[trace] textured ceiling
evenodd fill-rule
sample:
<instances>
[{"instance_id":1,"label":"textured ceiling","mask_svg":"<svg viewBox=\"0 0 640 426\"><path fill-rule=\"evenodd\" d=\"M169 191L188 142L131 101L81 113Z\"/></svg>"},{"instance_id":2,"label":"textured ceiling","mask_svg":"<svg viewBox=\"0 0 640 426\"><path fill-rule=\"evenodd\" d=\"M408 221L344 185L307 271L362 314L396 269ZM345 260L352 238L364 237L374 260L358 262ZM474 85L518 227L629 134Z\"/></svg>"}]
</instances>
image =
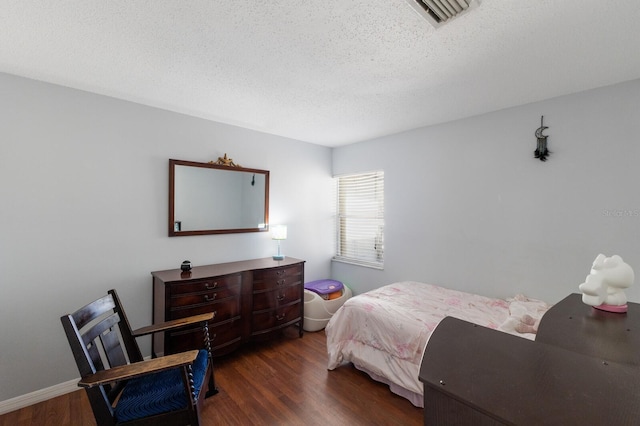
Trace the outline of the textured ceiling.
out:
<instances>
[{"instance_id":1,"label":"textured ceiling","mask_svg":"<svg viewBox=\"0 0 640 426\"><path fill-rule=\"evenodd\" d=\"M624 81L640 78L640 2L633 0L482 0L478 7L435 30L403 0L334 0L312 1L280 0L206 0L194 1L172 0L66 0L0 0L0 72L15 74L317 144L336 146Z\"/></svg>"}]
</instances>

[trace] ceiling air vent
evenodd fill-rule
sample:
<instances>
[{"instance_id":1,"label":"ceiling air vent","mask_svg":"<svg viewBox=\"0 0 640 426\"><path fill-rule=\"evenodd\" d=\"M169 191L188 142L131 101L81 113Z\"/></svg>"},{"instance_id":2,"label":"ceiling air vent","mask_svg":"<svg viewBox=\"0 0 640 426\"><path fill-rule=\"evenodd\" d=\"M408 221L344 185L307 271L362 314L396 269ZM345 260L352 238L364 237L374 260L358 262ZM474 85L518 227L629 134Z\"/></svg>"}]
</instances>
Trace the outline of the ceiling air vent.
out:
<instances>
[{"instance_id":1,"label":"ceiling air vent","mask_svg":"<svg viewBox=\"0 0 640 426\"><path fill-rule=\"evenodd\" d=\"M406 0L413 9L436 28L461 14L478 6L481 0Z\"/></svg>"}]
</instances>

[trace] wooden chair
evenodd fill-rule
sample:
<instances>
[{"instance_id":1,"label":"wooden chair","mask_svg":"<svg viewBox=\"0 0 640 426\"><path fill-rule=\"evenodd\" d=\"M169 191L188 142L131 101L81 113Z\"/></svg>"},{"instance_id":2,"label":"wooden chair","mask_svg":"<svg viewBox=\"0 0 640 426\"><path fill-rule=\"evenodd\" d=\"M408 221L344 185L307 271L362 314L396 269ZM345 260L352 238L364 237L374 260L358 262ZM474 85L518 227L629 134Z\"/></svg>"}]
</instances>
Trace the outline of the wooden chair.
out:
<instances>
[{"instance_id":1,"label":"wooden chair","mask_svg":"<svg viewBox=\"0 0 640 426\"><path fill-rule=\"evenodd\" d=\"M62 316L61 320L81 376L78 386L85 388L98 425L199 425L199 409L205 398L216 393L208 328L208 322L213 319L214 313L209 313L149 326L133 332L115 290L110 290L107 295L85 306L72 314ZM144 360L135 339L140 336L199 323L203 326L203 349Z\"/></svg>"}]
</instances>

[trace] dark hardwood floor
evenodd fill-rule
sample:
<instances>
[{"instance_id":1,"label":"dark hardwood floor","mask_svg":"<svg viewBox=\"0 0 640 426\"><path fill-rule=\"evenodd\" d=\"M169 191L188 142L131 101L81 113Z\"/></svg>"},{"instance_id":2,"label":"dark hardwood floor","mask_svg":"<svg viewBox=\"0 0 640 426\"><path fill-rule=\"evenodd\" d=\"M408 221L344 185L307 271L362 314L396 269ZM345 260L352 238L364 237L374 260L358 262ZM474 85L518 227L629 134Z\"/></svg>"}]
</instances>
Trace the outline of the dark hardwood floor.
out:
<instances>
[{"instance_id":1,"label":"dark hardwood floor","mask_svg":"<svg viewBox=\"0 0 640 426\"><path fill-rule=\"evenodd\" d=\"M202 414L201 424L205 426L228 425L421 425L423 421L423 410L415 407L406 400L390 392L387 386L374 381L350 365L344 365L332 371L327 370L326 338L324 331L305 333L303 338L298 338L296 329L289 328L280 339L252 344L225 358L216 360L216 380L220 392L206 401ZM33 425L95 425L88 401L82 389L74 392L0 416L0 426Z\"/></svg>"}]
</instances>

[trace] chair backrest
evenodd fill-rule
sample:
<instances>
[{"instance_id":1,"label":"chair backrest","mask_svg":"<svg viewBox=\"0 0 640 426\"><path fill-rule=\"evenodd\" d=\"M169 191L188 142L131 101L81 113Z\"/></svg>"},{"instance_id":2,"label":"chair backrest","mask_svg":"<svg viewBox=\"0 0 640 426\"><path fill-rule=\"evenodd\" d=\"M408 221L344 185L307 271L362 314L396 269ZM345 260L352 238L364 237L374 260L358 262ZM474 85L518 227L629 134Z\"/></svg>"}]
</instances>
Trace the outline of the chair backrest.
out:
<instances>
[{"instance_id":1,"label":"chair backrest","mask_svg":"<svg viewBox=\"0 0 640 426\"><path fill-rule=\"evenodd\" d=\"M142 356L138 346L132 334L130 325L115 290L110 290L106 296L92 302L73 313L63 316L61 320L79 371L82 377L113 367L141 361ZM100 389L96 388L94 398L91 402L95 412L94 403L107 404L109 412L112 404L122 387L105 385Z\"/></svg>"}]
</instances>

